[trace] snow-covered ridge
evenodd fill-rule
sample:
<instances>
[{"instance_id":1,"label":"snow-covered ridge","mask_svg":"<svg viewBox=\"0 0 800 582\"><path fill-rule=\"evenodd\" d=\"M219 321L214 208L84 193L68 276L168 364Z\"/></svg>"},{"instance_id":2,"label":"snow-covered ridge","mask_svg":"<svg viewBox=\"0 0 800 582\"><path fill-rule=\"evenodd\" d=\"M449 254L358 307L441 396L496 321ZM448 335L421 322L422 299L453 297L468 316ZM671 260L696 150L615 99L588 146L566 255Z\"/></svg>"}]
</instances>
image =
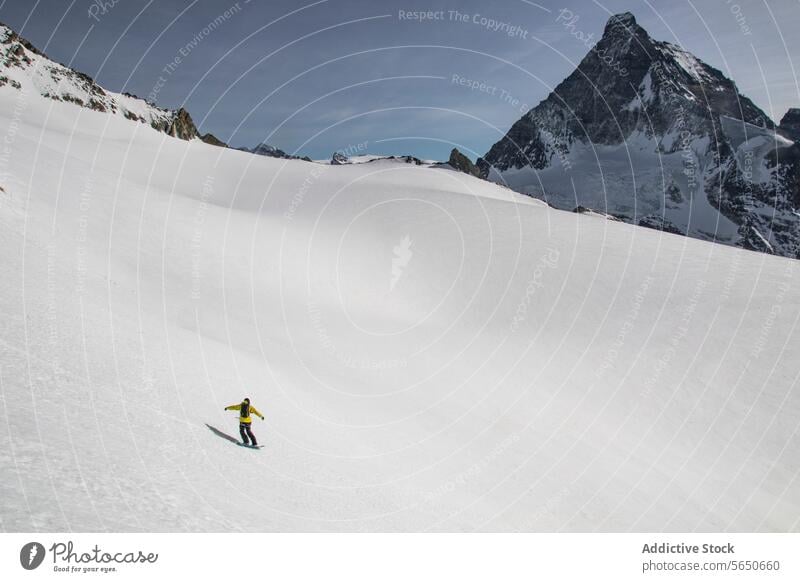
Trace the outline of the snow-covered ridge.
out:
<instances>
[{"instance_id":1,"label":"snow-covered ridge","mask_svg":"<svg viewBox=\"0 0 800 582\"><path fill-rule=\"evenodd\" d=\"M157 130L182 139L201 138L210 143L217 139L209 134L201 137L186 109L171 110L159 107L131 94L112 92L101 87L89 76L52 60L6 25L0 23L0 90L19 90L53 100L66 102L93 110L123 117L129 120L146 124Z\"/></svg>"},{"instance_id":2,"label":"snow-covered ridge","mask_svg":"<svg viewBox=\"0 0 800 582\"><path fill-rule=\"evenodd\" d=\"M134 95L110 91L100 86L90 76L54 61L5 24L0 23L0 90L12 89L49 99L69 103L96 111L120 116L126 119L149 125L154 129L185 140L200 139L209 144L227 147L225 143L210 134L201 135L188 112L182 108L175 110L160 107ZM441 163L435 160L420 160L412 156L364 155L347 156L337 152L328 160L317 160L321 163L336 165L369 163L382 160L431 166ZM309 157L291 154L268 143L261 143L251 148L239 146L238 150L266 157L312 161Z\"/></svg>"},{"instance_id":3,"label":"snow-covered ridge","mask_svg":"<svg viewBox=\"0 0 800 582\"><path fill-rule=\"evenodd\" d=\"M306 161L313 161L309 159L311 158L286 153L285 151L269 144L265 143L260 143L252 148L242 147L237 148L238 150L266 157L285 159L298 159Z\"/></svg>"}]
</instances>

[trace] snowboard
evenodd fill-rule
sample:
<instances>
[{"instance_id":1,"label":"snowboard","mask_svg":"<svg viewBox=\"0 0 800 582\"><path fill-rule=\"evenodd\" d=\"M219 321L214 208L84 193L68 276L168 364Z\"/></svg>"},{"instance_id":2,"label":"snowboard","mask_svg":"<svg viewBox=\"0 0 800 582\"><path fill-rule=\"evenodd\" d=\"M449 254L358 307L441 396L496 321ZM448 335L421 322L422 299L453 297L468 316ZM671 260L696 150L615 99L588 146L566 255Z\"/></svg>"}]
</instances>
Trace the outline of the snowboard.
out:
<instances>
[{"instance_id":1,"label":"snowboard","mask_svg":"<svg viewBox=\"0 0 800 582\"><path fill-rule=\"evenodd\" d=\"M264 445L253 445L241 443L237 443L237 445L245 448L258 449L263 448Z\"/></svg>"}]
</instances>

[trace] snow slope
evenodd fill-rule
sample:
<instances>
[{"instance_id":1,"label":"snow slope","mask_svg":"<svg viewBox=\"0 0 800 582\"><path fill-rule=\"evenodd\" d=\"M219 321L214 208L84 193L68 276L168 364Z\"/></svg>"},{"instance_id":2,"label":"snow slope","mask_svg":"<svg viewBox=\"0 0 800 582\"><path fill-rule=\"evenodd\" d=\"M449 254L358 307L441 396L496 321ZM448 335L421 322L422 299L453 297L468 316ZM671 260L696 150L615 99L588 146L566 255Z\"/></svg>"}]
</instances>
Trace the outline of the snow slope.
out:
<instances>
[{"instance_id":1,"label":"snow slope","mask_svg":"<svg viewBox=\"0 0 800 582\"><path fill-rule=\"evenodd\" d=\"M0 526L6 531L567 530L797 530L800 516L798 425L798 263L550 208L543 203L458 172L393 162L331 166L262 157L168 137L141 123L0 86L0 258L5 276L0 279ZM264 448L256 452L234 445L238 421L222 408L246 396L267 416L253 427Z\"/></svg>"}]
</instances>

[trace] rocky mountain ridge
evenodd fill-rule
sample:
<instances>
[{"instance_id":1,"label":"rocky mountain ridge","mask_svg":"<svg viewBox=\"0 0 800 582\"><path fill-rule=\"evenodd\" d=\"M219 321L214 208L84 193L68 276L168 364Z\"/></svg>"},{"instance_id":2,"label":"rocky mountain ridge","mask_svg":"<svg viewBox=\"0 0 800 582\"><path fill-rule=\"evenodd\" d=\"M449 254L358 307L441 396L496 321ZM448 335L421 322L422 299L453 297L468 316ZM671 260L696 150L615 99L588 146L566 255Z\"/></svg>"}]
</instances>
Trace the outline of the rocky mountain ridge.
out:
<instances>
[{"instance_id":1,"label":"rocky mountain ridge","mask_svg":"<svg viewBox=\"0 0 800 582\"><path fill-rule=\"evenodd\" d=\"M736 246L797 258L800 254L800 166L800 149L793 141L800 126L800 115L788 113L779 127L719 71L672 43L652 39L629 12L610 17L602 37L576 68L546 99L528 112L477 163L481 176L544 200L558 208L571 210L578 206L622 218L627 222Z\"/></svg>"},{"instance_id":2,"label":"rocky mountain ridge","mask_svg":"<svg viewBox=\"0 0 800 582\"><path fill-rule=\"evenodd\" d=\"M289 154L278 148L265 143L260 143L253 148L241 147L236 149L257 155L268 157L283 159L293 159L307 161L313 161L306 156L300 156Z\"/></svg>"},{"instance_id":3,"label":"rocky mountain ridge","mask_svg":"<svg viewBox=\"0 0 800 582\"><path fill-rule=\"evenodd\" d=\"M52 60L5 24L0 23L0 87L7 86L20 91L28 91L56 101L62 101L99 112L122 116L130 120L146 124L159 131L183 140L200 139L209 144L226 147L225 143L209 133L200 134L188 111L182 107L176 110L161 108L129 93L117 93L106 90L96 83L92 77Z\"/></svg>"}]
</instances>

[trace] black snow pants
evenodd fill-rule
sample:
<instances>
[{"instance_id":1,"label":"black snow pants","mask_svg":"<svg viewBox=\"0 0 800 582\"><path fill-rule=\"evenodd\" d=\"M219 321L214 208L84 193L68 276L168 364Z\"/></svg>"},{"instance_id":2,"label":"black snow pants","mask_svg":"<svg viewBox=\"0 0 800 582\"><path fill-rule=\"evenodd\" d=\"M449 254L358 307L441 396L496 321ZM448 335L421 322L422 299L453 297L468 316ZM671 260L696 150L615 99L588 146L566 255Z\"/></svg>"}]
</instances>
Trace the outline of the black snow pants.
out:
<instances>
[{"instance_id":1,"label":"black snow pants","mask_svg":"<svg viewBox=\"0 0 800 582\"><path fill-rule=\"evenodd\" d=\"M248 444L248 436L251 445L255 446L257 443L256 439L252 432L250 427L252 423L240 423L239 427L240 431L240 434L244 444Z\"/></svg>"}]
</instances>

